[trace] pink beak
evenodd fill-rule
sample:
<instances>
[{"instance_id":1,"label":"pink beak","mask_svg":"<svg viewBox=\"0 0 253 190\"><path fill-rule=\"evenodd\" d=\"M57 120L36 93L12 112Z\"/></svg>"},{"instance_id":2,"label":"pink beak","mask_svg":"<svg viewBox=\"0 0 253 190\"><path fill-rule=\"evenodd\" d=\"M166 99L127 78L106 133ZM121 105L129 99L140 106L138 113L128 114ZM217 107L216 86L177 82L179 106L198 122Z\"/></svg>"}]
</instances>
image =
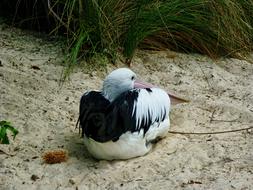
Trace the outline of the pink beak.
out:
<instances>
[{"instance_id":1,"label":"pink beak","mask_svg":"<svg viewBox=\"0 0 253 190\"><path fill-rule=\"evenodd\" d=\"M172 105L176 105L176 104L189 102L189 101L179 97L174 94L170 92L168 92L168 94L171 100ZM148 88L155 88L157 87L153 85L148 83L143 82L139 80L136 80L134 83L134 88L139 88L143 89Z\"/></svg>"},{"instance_id":2,"label":"pink beak","mask_svg":"<svg viewBox=\"0 0 253 190\"><path fill-rule=\"evenodd\" d=\"M141 89L147 88L151 88L155 87L155 86L149 83L146 83L139 80L135 80L134 84L134 88L143 88Z\"/></svg>"}]
</instances>

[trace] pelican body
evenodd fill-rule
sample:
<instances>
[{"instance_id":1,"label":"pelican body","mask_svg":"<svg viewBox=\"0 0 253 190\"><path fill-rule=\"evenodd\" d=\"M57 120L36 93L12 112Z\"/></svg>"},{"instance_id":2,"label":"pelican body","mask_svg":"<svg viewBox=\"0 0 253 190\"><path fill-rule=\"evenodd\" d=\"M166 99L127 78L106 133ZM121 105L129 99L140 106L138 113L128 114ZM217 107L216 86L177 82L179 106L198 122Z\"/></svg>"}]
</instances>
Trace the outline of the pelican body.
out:
<instances>
[{"instance_id":1,"label":"pelican body","mask_svg":"<svg viewBox=\"0 0 253 190\"><path fill-rule=\"evenodd\" d=\"M152 149L152 145L157 139L165 136L169 130L170 124L169 116L171 103L169 95L163 90L146 83L141 82L136 79L136 74L128 68L120 68L110 73L104 80L102 91L90 91L83 94L80 101L79 120L85 145L90 154L97 159L113 160L116 159L127 159L145 155Z\"/></svg>"}]
</instances>

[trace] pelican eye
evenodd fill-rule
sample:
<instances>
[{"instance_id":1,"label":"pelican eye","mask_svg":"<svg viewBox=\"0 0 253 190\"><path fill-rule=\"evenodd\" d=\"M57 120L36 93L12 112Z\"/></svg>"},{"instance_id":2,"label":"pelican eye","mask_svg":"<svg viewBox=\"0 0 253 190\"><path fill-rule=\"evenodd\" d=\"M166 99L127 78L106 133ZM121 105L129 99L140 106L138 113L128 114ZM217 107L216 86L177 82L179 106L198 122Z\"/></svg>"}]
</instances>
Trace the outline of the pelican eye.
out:
<instances>
[{"instance_id":1,"label":"pelican eye","mask_svg":"<svg viewBox=\"0 0 253 190\"><path fill-rule=\"evenodd\" d=\"M133 76L132 75L131 80L134 80L135 78L135 76Z\"/></svg>"}]
</instances>

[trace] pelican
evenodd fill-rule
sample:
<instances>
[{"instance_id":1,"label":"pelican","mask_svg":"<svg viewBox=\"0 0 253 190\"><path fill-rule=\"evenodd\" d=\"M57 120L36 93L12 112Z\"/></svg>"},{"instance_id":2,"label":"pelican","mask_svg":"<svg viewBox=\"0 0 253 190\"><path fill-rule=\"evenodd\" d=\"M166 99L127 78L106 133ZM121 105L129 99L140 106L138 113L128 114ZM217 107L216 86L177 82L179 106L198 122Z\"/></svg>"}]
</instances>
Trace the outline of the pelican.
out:
<instances>
[{"instance_id":1,"label":"pelican","mask_svg":"<svg viewBox=\"0 0 253 190\"><path fill-rule=\"evenodd\" d=\"M167 93L163 90L150 84L137 80L136 74L128 68L120 68L111 72L104 80L102 90L100 91L90 91L83 94L80 101L79 118L78 120L85 146L92 156L100 160L128 159L145 155L151 150L154 142L166 136L170 126L170 121L169 116L171 104L171 100L180 101L184 102L184 100L173 95Z\"/></svg>"}]
</instances>

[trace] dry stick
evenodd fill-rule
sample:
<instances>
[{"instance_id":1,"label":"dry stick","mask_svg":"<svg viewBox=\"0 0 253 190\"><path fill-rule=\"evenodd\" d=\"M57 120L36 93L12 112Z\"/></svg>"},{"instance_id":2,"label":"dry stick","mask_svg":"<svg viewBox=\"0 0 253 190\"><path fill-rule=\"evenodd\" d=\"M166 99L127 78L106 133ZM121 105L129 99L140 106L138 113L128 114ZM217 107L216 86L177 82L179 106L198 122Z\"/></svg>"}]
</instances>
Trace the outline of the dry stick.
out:
<instances>
[{"instance_id":1,"label":"dry stick","mask_svg":"<svg viewBox=\"0 0 253 190\"><path fill-rule=\"evenodd\" d=\"M216 119L212 119L211 122L241 122L238 120L239 118L231 120L222 120Z\"/></svg>"},{"instance_id":2,"label":"dry stick","mask_svg":"<svg viewBox=\"0 0 253 190\"><path fill-rule=\"evenodd\" d=\"M198 63L197 63L199 66L201 71L204 76L204 78L206 81L208 85L210 91L212 88L212 87L206 75L205 74L205 73L202 68L200 64Z\"/></svg>"},{"instance_id":3,"label":"dry stick","mask_svg":"<svg viewBox=\"0 0 253 190\"><path fill-rule=\"evenodd\" d=\"M67 28L68 28L67 24L62 21L62 20L53 10L50 3L50 0L48 0L48 6L49 10L57 19L61 24ZM70 30L71 33L75 36L76 36L74 32Z\"/></svg>"},{"instance_id":4,"label":"dry stick","mask_svg":"<svg viewBox=\"0 0 253 190\"><path fill-rule=\"evenodd\" d=\"M204 135L215 134L219 134L228 133L242 131L246 130L253 129L253 126L250 126L250 127L238 129L232 130L223 131L211 132L185 132L173 131L169 131L169 133L176 134L187 134L192 135L190 134L195 135Z\"/></svg>"}]
</instances>

